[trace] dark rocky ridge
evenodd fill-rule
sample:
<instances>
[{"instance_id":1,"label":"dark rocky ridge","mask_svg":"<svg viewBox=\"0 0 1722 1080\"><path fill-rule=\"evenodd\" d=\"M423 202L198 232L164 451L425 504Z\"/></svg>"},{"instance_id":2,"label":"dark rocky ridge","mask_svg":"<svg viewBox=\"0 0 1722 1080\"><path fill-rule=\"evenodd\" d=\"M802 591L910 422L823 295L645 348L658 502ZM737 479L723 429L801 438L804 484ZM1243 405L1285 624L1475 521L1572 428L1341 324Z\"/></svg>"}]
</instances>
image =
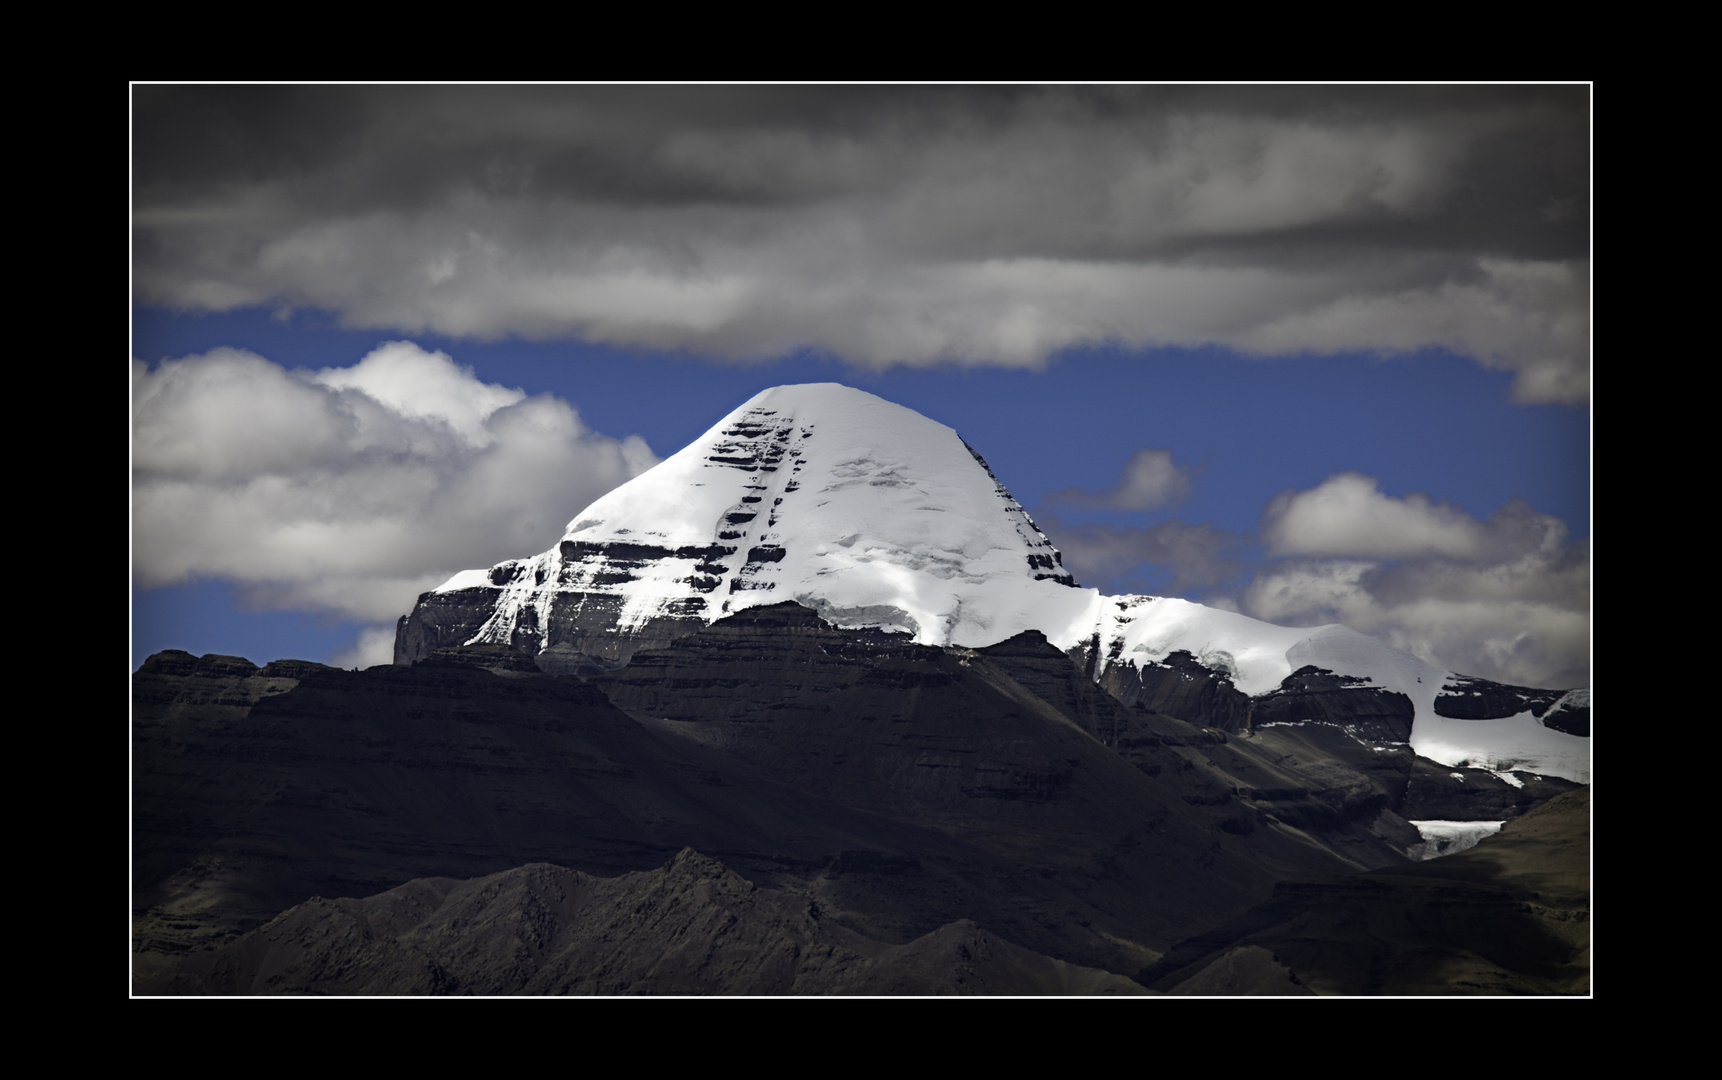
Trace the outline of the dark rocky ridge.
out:
<instances>
[{"instance_id":1,"label":"dark rocky ridge","mask_svg":"<svg viewBox=\"0 0 1722 1080\"><path fill-rule=\"evenodd\" d=\"M745 611L663 650L642 650L626 669L592 680L614 701L653 730L739 758L788 786L894 819L928 824L1009 861L1038 867L1059 882L1081 882L1082 895L1113 914L1093 921L1104 936L1131 938L1156 949L1180 922L1229 906L1227 897L1255 892L1275 876L1272 864L1340 863L1333 853L1267 830L1252 839L1244 828L1219 828L1239 812L1226 791L1188 799L1200 770L1168 746L1145 747L1140 754L1157 760L1164 778L1134 766L978 653L918 646L897 635L834 630L805 608L788 604ZM1065 953L1074 962L1105 967L1102 953ZM1055 663L1064 663L1057 650L1045 647Z\"/></svg>"},{"instance_id":2,"label":"dark rocky ridge","mask_svg":"<svg viewBox=\"0 0 1722 1080\"><path fill-rule=\"evenodd\" d=\"M307 671L297 682L267 678L217 657L188 666L180 656L147 663L137 676L133 760L134 893L140 949L168 956L229 938L309 896L364 896L416 877L485 875L537 859L605 875L652 868L684 846L697 846L762 879L817 870L840 851L871 848L915 859L937 901L922 899L928 918L950 908L996 915L990 896L1025 892L1007 883L1020 872L922 827L890 821L785 788L736 760L654 735L616 709L593 687L524 670L505 646L437 655L412 667ZM953 915L917 929L924 932L960 916Z\"/></svg>"},{"instance_id":3,"label":"dark rocky ridge","mask_svg":"<svg viewBox=\"0 0 1722 1080\"><path fill-rule=\"evenodd\" d=\"M1367 680L1340 675L1307 665L1290 674L1275 690L1251 701L1246 726L1257 731L1273 725L1318 722L1336 725L1366 743L1383 746L1409 745L1415 708L1405 695L1369 686Z\"/></svg>"},{"instance_id":4,"label":"dark rocky ridge","mask_svg":"<svg viewBox=\"0 0 1722 1080\"><path fill-rule=\"evenodd\" d=\"M1455 676L1444 685L1434 702L1437 715L1453 718L1482 720L1509 717L1527 710L1539 717L1568 691L1546 690L1506 685L1468 676Z\"/></svg>"},{"instance_id":5,"label":"dark rocky ridge","mask_svg":"<svg viewBox=\"0 0 1722 1080\"><path fill-rule=\"evenodd\" d=\"M1118 700L1223 731L1239 732L1247 727L1250 703L1248 696L1236 689L1227 674L1207 669L1187 650L1172 651L1162 662L1121 662L1117 656L1100 658L1092 647L1081 651L1075 660L1087 669L1091 679L1099 666L1099 685Z\"/></svg>"},{"instance_id":6,"label":"dark rocky ridge","mask_svg":"<svg viewBox=\"0 0 1722 1080\"><path fill-rule=\"evenodd\" d=\"M1261 897L1282 872L1356 865L1324 847L1274 833L1220 828L1242 809L1164 739L1134 749L1134 766L981 657L917 646L891 634L836 631L794 605L752 611L713 628L722 661L696 641L625 669L635 693L664 695L685 718L713 708L724 714L714 723L631 719L610 705L599 685L537 674L505 645L442 652L412 667L346 672L302 664L297 681L266 678L244 661L164 655L139 670L134 743L135 898L140 951L163 962L246 931L306 896L366 896L419 876L479 876L538 860L605 875L655 867L684 845L711 852L758 882L814 891L839 925L895 946L967 917L1018 946L1085 966L1128 970L1194 927ZM762 738L712 739L711 734L751 729ZM1381 845L1372 860L1398 857Z\"/></svg>"},{"instance_id":7,"label":"dark rocky ridge","mask_svg":"<svg viewBox=\"0 0 1722 1080\"><path fill-rule=\"evenodd\" d=\"M366 899L311 899L219 950L204 953L143 990L160 993L267 994L920 994L1146 994L1150 991L1121 975L1075 966L1013 945L968 920L959 920L899 946L869 938L830 920L818 901L801 894L756 886L713 860L686 849L660 869L605 879L549 864L534 864L475 880L419 879Z\"/></svg>"},{"instance_id":8,"label":"dark rocky ridge","mask_svg":"<svg viewBox=\"0 0 1722 1080\"><path fill-rule=\"evenodd\" d=\"M1449 767L1417 756L1407 745L1414 711L1405 696L1360 684L1359 680L1308 666L1292 674L1275 690L1251 700L1234 688L1225 673L1208 669L1185 650L1171 653L1164 664L1114 664L1095 685L1082 672L1093 653L1080 651L1066 664L1051 663L1043 636L1029 634L980 652L1010 666L1011 673L1131 760L1142 745L1170 744L1199 759L1213 772L1200 774L1216 800L1229 792L1268 821L1295 828L1368 867L1384 864L1361 833L1404 849L1417 843L1408 820L1508 820L1541 802L1580 786L1562 778L1520 774L1517 787L1482 769ZM1117 703L1130 703L1135 718L1120 721ZM1038 674L1024 671L1025 657L1037 656ZM1113 692L1094 695L1096 685Z\"/></svg>"},{"instance_id":9,"label":"dark rocky ridge","mask_svg":"<svg viewBox=\"0 0 1722 1080\"><path fill-rule=\"evenodd\" d=\"M1548 728L1583 737L1590 736L1590 713L1588 692L1572 690L1552 690L1513 686L1467 676L1454 676L1435 700L1434 709L1438 715L1452 718L1484 720L1508 717L1528 711Z\"/></svg>"},{"instance_id":10,"label":"dark rocky ridge","mask_svg":"<svg viewBox=\"0 0 1722 1080\"><path fill-rule=\"evenodd\" d=\"M1136 971L1177 940L1243 910L1284 878L1396 865L1418 837L1405 818L1507 819L1566 787L1510 786L1479 770L1450 770L1359 738L1358 707L1343 722L1308 718L1230 732L1116 701L1034 632L983 650L932 650L887 633L836 631L796 604L748 611L588 684L545 676L536 662L504 645L442 651L415 666L352 673L291 661L259 668L236 658L160 654L134 676L138 968L146 978L201 947L228 941L308 896L361 897L419 877L475 877L542 860L603 877L657 867L683 846L707 852L758 885L816 899L827 924L896 949L968 919L1011 947L1110 972ZM1280 697L1314 703L1353 692L1320 671L1288 678Z\"/></svg>"},{"instance_id":11,"label":"dark rocky ridge","mask_svg":"<svg viewBox=\"0 0 1722 1080\"><path fill-rule=\"evenodd\" d=\"M1236 689L1228 672L1208 667L1187 650L1174 650L1161 661L1142 661L1121 656L1122 641L1115 642L1111 656L1101 656L1097 640L1069 651L1071 661L1116 700L1234 734L1275 724L1308 722L1332 724L1382 744L1407 741L1415 709L1403 695L1366 685L1367 681L1312 667L1298 670L1275 689L1253 699ZM1438 715L1459 719L1494 720L1530 710L1548 728L1583 737L1590 735L1589 698L1583 690L1552 690L1510 686L1467 676L1453 676L1433 704Z\"/></svg>"},{"instance_id":12,"label":"dark rocky ridge","mask_svg":"<svg viewBox=\"0 0 1722 1080\"><path fill-rule=\"evenodd\" d=\"M1590 789L1577 788L1532 810L1469 850L1438 859L1346 877L1288 882L1277 887L1271 901L1222 927L1177 946L1137 978L1151 987L1171 991L1214 971L1210 986L1219 992L1248 992L1246 987L1224 984L1225 962L1247 954L1259 959L1252 977L1263 978L1262 954L1297 984L1325 994L1581 994L1589 992Z\"/></svg>"}]
</instances>

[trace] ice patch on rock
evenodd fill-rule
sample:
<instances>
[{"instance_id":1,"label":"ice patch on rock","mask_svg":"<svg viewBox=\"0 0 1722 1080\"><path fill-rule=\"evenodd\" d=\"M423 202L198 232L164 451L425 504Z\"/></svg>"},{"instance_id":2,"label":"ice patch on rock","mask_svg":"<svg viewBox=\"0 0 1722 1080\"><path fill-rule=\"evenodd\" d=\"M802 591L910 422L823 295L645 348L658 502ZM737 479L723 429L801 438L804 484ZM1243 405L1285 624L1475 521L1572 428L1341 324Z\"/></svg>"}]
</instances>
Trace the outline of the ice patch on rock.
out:
<instances>
[{"instance_id":1,"label":"ice patch on rock","mask_svg":"<svg viewBox=\"0 0 1722 1080\"><path fill-rule=\"evenodd\" d=\"M1414 820L1409 823L1417 828L1423 839L1422 843L1409 850L1406 854L1419 861L1457 853L1476 846L1479 841L1500 831L1505 822L1497 821Z\"/></svg>"}]
</instances>

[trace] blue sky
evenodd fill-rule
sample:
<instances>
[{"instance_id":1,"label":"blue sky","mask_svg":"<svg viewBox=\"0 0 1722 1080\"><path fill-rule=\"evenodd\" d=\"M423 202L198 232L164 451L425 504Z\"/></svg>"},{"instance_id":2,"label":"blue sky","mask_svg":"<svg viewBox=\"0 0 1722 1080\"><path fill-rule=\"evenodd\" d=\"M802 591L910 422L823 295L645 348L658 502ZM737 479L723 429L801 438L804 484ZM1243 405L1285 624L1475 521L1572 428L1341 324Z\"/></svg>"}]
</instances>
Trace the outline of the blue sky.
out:
<instances>
[{"instance_id":1,"label":"blue sky","mask_svg":"<svg viewBox=\"0 0 1722 1080\"><path fill-rule=\"evenodd\" d=\"M355 123L333 99L141 87L134 94L134 585L132 666L159 648L358 663L377 658L389 607L461 557L495 561L547 549L586 499L642 465L635 435L660 459L762 388L789 382L844 381L956 427L1061 547L1083 585L1171 593L1291 624L1343 621L1458 670L1540 683L1588 681L1590 487L1588 288L1588 222L1588 94L1584 87L1369 103L1374 115L1334 120L1329 98L1274 109L1255 99L1129 100L1159 143L1080 96L789 102L744 98L715 120L683 100L371 98ZM449 494L488 453L534 454L520 425L496 435L524 398L539 402L536 424L583 477L535 497L529 486L472 514L508 517L511 527L488 537L482 519L452 525ZM575 135L521 121L509 140L483 132L454 147L359 139L347 155L319 148L309 165L287 154L319 132L458 107L508 118L567 110ZM384 387L368 358L386 342L411 342L401 355L493 411L451 418ZM325 419L347 424L357 402L389 420L392 443L306 442L303 459L258 448L278 418L291 441ZM323 583L316 539L248 561L285 532L351 545L355 536L412 538L413 572L394 575L330 549ZM1578 123L1581 176L1555 175L1494 138L1512 124L1564 147ZM1114 170L1104 215L1068 209L1083 179L1042 174L1055 150ZM1243 181L1215 188L1234 218L1188 194L1170 211L1158 183L1194 161L1200 177L1239 161ZM995 125L977 136L902 131L934 106ZM1389 165L1405 173L1364 196L1321 203L1335 177L1377 176ZM1023 206L1070 214L1070 241L1015 225ZM241 130L233 160L212 161L184 130ZM1021 183L982 183L997 161L1020 162ZM1128 463L1161 470L1127 494ZM844 154L862 181L820 171ZM268 411L304 389L307 413ZM415 160L445 188L399 176ZM1482 199L1444 195L1487 176ZM593 118L632 115L623 137ZM349 502L316 510L319 485ZM441 550L426 537L444 528L461 536ZM402 501L408 475L430 501ZM836 262L807 234L848 251Z\"/></svg>"}]
</instances>

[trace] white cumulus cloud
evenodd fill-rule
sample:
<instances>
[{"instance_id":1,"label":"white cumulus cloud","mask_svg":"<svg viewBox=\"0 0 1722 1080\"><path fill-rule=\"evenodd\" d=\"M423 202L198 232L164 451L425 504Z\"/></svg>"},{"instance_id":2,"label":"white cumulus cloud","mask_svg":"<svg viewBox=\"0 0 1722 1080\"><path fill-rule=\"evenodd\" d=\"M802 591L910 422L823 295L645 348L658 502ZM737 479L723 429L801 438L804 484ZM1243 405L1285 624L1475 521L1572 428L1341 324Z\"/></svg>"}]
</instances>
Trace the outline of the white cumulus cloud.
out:
<instances>
[{"instance_id":1,"label":"white cumulus cloud","mask_svg":"<svg viewBox=\"0 0 1722 1080\"><path fill-rule=\"evenodd\" d=\"M133 361L133 579L143 589L209 578L226 579L251 605L320 612L372 624L344 660L374 662L396 617L409 611L417 596L458 571L544 550L559 536L568 518L597 497L655 464L658 459L637 435L620 440L589 430L567 401L482 382L446 355L400 341L384 343L352 367L293 372L253 353L226 348L150 366Z\"/></svg>"},{"instance_id":2,"label":"white cumulus cloud","mask_svg":"<svg viewBox=\"0 0 1722 1080\"><path fill-rule=\"evenodd\" d=\"M1261 530L1272 554L1286 557L1260 569L1239 598L1244 613L1288 626L1340 622L1451 670L1517 684L1550 687L1588 685L1590 677L1590 563L1588 542L1569 542L1567 524L1514 499L1483 520L1421 495L1383 495L1375 478L1344 472L1307 491L1283 493L1267 507Z\"/></svg>"},{"instance_id":3,"label":"white cumulus cloud","mask_svg":"<svg viewBox=\"0 0 1722 1080\"><path fill-rule=\"evenodd\" d=\"M1272 501L1264 513L1261 530L1271 555L1348 555L1389 558L1441 555L1466 558L1480 554L1485 545L1485 531L1481 523L1457 507L1436 503L1418 492L1399 499L1382 494L1375 479L1353 471L1334 475L1312 490L1283 492Z\"/></svg>"}]
</instances>

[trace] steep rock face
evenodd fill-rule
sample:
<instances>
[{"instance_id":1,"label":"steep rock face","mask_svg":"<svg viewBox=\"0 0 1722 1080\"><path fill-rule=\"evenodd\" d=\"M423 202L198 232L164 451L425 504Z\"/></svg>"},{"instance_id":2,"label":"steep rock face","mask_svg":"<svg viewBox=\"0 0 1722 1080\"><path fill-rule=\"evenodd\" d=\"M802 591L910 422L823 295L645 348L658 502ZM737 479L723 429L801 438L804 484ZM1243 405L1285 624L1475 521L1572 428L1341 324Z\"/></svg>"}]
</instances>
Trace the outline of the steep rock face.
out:
<instances>
[{"instance_id":1,"label":"steep rock face","mask_svg":"<svg viewBox=\"0 0 1722 1080\"><path fill-rule=\"evenodd\" d=\"M421 594L411 614L401 616L398 621L393 660L394 664L410 664L441 648L458 647L474 637L490 616L495 604L495 590L486 588L464 588Z\"/></svg>"},{"instance_id":2,"label":"steep rock face","mask_svg":"<svg viewBox=\"0 0 1722 1080\"><path fill-rule=\"evenodd\" d=\"M1527 710L1540 717L1557 701L1566 695L1568 691L1512 686L1474 677L1454 675L1445 682L1434 702L1436 714L1449 718L1480 720L1505 718Z\"/></svg>"},{"instance_id":3,"label":"steep rock face","mask_svg":"<svg viewBox=\"0 0 1722 1080\"><path fill-rule=\"evenodd\" d=\"M1111 663L1103 666L1098 681L1103 688L1123 702L1180 718L1199 725L1231 732L1245 730L1250 710L1250 699L1236 688L1226 674L1212 670L1203 665L1187 650L1173 650L1162 662L1146 661L1140 664Z\"/></svg>"},{"instance_id":4,"label":"steep rock face","mask_svg":"<svg viewBox=\"0 0 1722 1080\"><path fill-rule=\"evenodd\" d=\"M1459 770L1477 768L1523 776L1555 776L1582 783L1589 781L1589 690L1554 691L1512 687L1452 675L1345 627L1282 628L1171 598L1104 597L1094 635L1066 651L1116 697L1195 723L1235 733L1267 729L1280 724L1327 724L1376 746L1408 745L1417 755ZM1476 718L1456 719L1457 711Z\"/></svg>"},{"instance_id":5,"label":"steep rock face","mask_svg":"<svg viewBox=\"0 0 1722 1080\"><path fill-rule=\"evenodd\" d=\"M1441 717L1474 720L1504 719L1527 713L1539 719L1544 727L1571 735L1588 737L1590 733L1590 702L1588 689L1552 690L1507 685L1473 677L1454 675L1447 680L1433 704L1434 712Z\"/></svg>"},{"instance_id":6,"label":"steep rock face","mask_svg":"<svg viewBox=\"0 0 1722 1080\"><path fill-rule=\"evenodd\" d=\"M1588 688L1557 690L1513 686L1473 677L1454 675L1447 680L1434 702L1434 711L1439 716L1453 719L1482 720L1504 719L1526 714L1537 718L1545 728L1571 735L1588 737L1590 733L1590 697Z\"/></svg>"},{"instance_id":7,"label":"steep rock face","mask_svg":"<svg viewBox=\"0 0 1722 1080\"><path fill-rule=\"evenodd\" d=\"M1340 675L1309 665L1289 675L1275 691L1251 701L1247 721L1253 731L1277 724L1321 723L1335 726L1374 746L1409 746L1415 710L1406 695L1371 686L1365 678Z\"/></svg>"},{"instance_id":8,"label":"steep rock face","mask_svg":"<svg viewBox=\"0 0 1722 1080\"><path fill-rule=\"evenodd\" d=\"M1588 688L1580 688L1569 691L1554 703L1539 719L1546 728L1576 736L1588 738L1591 732L1590 705L1590 692Z\"/></svg>"}]
</instances>

